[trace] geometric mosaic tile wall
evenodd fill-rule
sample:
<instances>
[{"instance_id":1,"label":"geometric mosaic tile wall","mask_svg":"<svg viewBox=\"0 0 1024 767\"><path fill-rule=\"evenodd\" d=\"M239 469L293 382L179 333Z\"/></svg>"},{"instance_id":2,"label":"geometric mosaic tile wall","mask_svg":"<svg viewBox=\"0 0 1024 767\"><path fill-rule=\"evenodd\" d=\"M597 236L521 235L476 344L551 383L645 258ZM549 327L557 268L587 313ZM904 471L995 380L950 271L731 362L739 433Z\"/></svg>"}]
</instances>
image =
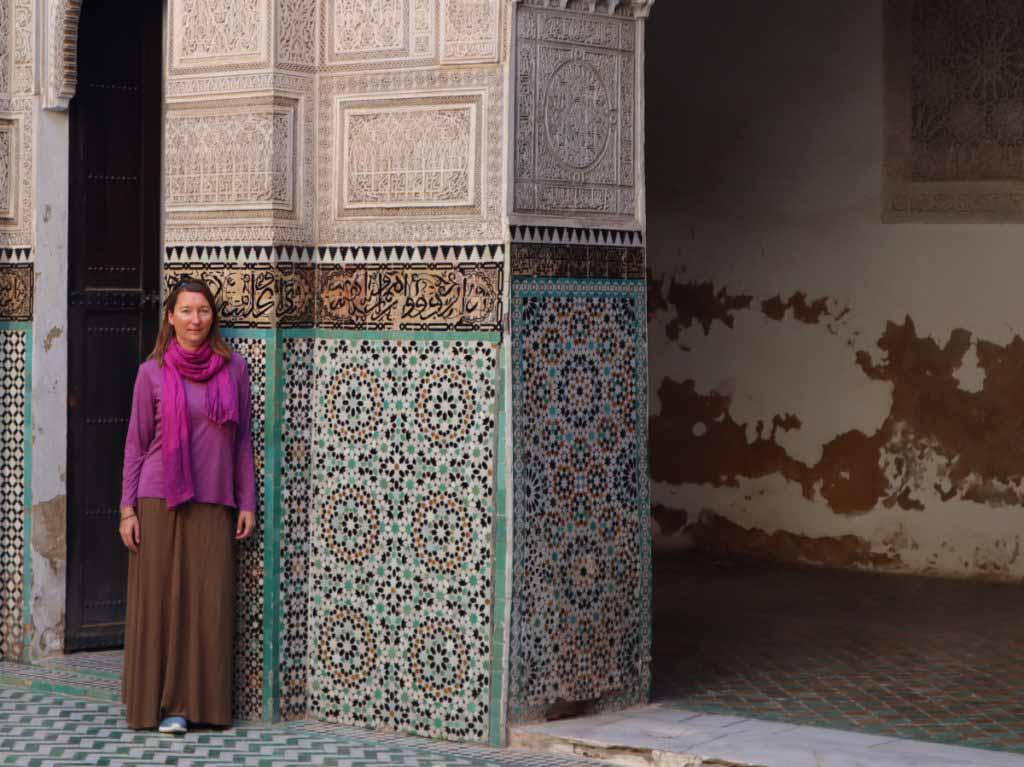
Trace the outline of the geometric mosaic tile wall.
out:
<instances>
[{"instance_id":1,"label":"geometric mosaic tile wall","mask_svg":"<svg viewBox=\"0 0 1024 767\"><path fill-rule=\"evenodd\" d=\"M647 392L645 285L644 280L514 277L512 285L512 334L514 537L509 696L509 722L539 718L554 701L590 701L597 710L645 701L649 687L650 625L650 554L646 442Z\"/></svg>"},{"instance_id":2,"label":"geometric mosaic tile wall","mask_svg":"<svg viewBox=\"0 0 1024 767\"><path fill-rule=\"evenodd\" d=\"M236 543L236 595L233 715L243 719L259 719L262 715L264 671L263 655L264 639L264 545L265 506L263 494L265 465L265 412L267 392L267 340L258 336L252 337L242 331L230 329L223 332L234 349L246 360L249 370L252 404L251 432L256 472L257 500L257 530L247 540Z\"/></svg>"},{"instance_id":3,"label":"geometric mosaic tile wall","mask_svg":"<svg viewBox=\"0 0 1024 767\"><path fill-rule=\"evenodd\" d=\"M280 553L281 573L279 586L281 610L280 633L281 716L285 719L301 719L307 716L308 646L308 584L311 495L310 485L311 429L313 418L313 339L286 331L282 342L283 396L281 443Z\"/></svg>"},{"instance_id":4,"label":"geometric mosaic tile wall","mask_svg":"<svg viewBox=\"0 0 1024 767\"><path fill-rule=\"evenodd\" d=\"M499 338L488 334L396 333L318 331L311 350L315 371L312 432L309 596L310 714L317 718L368 727L382 726L421 735L456 740L486 740L489 734L493 568L495 559Z\"/></svg>"},{"instance_id":5,"label":"geometric mosaic tile wall","mask_svg":"<svg viewBox=\"0 0 1024 767\"><path fill-rule=\"evenodd\" d=\"M29 332L0 322L0 660L20 660L22 653L24 592L24 553L25 537L27 464L26 419L28 399L28 376Z\"/></svg>"}]
</instances>

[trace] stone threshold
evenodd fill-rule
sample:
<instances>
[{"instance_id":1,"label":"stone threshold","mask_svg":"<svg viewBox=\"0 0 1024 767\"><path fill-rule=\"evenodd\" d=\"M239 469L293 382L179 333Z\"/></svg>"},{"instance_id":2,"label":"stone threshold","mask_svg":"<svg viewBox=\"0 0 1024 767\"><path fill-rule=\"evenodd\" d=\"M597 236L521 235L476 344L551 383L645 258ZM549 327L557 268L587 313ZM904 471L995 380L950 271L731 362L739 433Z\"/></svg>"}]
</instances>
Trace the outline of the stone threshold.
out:
<instances>
[{"instance_id":1,"label":"stone threshold","mask_svg":"<svg viewBox=\"0 0 1024 767\"><path fill-rule=\"evenodd\" d=\"M655 704L600 715L510 728L509 746L513 748L595 760L623 767L1024 767L1024 756L1008 753L731 716L708 714Z\"/></svg>"}]
</instances>

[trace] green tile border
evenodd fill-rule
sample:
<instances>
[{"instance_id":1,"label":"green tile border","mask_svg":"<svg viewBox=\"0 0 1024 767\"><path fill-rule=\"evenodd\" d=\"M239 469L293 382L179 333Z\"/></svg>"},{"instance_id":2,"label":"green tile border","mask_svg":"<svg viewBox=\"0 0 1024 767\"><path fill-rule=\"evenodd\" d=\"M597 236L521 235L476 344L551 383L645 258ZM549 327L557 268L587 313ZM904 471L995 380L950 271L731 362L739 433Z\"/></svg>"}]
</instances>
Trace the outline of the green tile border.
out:
<instances>
[{"instance_id":1,"label":"green tile border","mask_svg":"<svg viewBox=\"0 0 1024 767\"><path fill-rule=\"evenodd\" d=\"M503 349L499 343L496 370L496 413L495 506L493 538L494 542L492 562L492 620L490 698L488 741L491 746L501 746L504 740L503 713L504 682L507 671L504 661L505 628L508 615L507 602L506 575L510 566L507 539L508 518L506 512L505 436L506 422Z\"/></svg>"},{"instance_id":2,"label":"green tile border","mask_svg":"<svg viewBox=\"0 0 1024 767\"><path fill-rule=\"evenodd\" d=\"M23 588L23 603L22 626L26 625L31 617L31 596L32 578L31 555L31 526L32 486L31 480L32 468L32 410L31 406L32 384L33 327L31 322L21 322L1 321L0 331L12 331L25 333L25 400L23 412L23 473L23 502L24 508L23 521L23 564L22 568ZM27 660L31 644L31 632L25 631L23 637L22 660Z\"/></svg>"}]
</instances>

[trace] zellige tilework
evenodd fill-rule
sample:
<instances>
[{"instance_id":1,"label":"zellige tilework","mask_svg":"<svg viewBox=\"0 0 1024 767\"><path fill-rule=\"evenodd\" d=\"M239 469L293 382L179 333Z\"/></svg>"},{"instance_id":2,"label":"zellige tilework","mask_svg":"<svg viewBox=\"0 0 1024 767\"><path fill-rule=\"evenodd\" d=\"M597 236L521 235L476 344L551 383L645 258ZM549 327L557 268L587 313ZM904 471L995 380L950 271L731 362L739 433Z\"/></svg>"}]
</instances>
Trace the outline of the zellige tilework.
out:
<instances>
[{"instance_id":1,"label":"zellige tilework","mask_svg":"<svg viewBox=\"0 0 1024 767\"><path fill-rule=\"evenodd\" d=\"M232 346L248 363L252 396L252 435L256 472L257 494L257 527L250 539L236 543L236 590L234 694L234 712L238 718L257 719L262 716L264 623L263 594L264 562L263 521L263 488L265 464L265 410L267 386L266 375L266 340L259 337L244 336L230 329L225 335Z\"/></svg>"},{"instance_id":2,"label":"zellige tilework","mask_svg":"<svg viewBox=\"0 0 1024 767\"><path fill-rule=\"evenodd\" d=\"M351 334L315 338L313 356L316 372L311 480L313 487L311 527L309 652L311 669L310 715L323 719L458 740L486 740L488 733L493 544L495 519L496 417L498 342L465 335L448 339L432 335L371 337Z\"/></svg>"},{"instance_id":3,"label":"zellige tilework","mask_svg":"<svg viewBox=\"0 0 1024 767\"><path fill-rule=\"evenodd\" d=\"M27 478L25 431L26 402L29 394L26 390L27 332L23 330L0 328L0 659L18 660L21 656L23 633L23 554L25 542L25 485Z\"/></svg>"},{"instance_id":4,"label":"zellige tilework","mask_svg":"<svg viewBox=\"0 0 1024 767\"><path fill-rule=\"evenodd\" d=\"M556 701L596 701L599 708L638 702L645 698L649 683L649 517L646 454L646 358L644 282L631 281L514 278L513 283L513 354L514 524L513 588L510 660L510 721L542 717L546 707Z\"/></svg>"},{"instance_id":5,"label":"zellige tilework","mask_svg":"<svg viewBox=\"0 0 1024 767\"><path fill-rule=\"evenodd\" d=\"M283 426L281 430L282 469L280 559L281 563L280 589L281 619L281 714L286 719L304 718L307 707L306 689L308 674L308 574L310 547L309 541L311 436L313 395L313 338L285 337L283 344Z\"/></svg>"},{"instance_id":6,"label":"zellige tilework","mask_svg":"<svg viewBox=\"0 0 1024 767\"><path fill-rule=\"evenodd\" d=\"M271 765L279 767L320 764L342 767L368 767L385 764L401 767L577 767L598 763L571 757L494 749L476 745L445 743L391 734L366 732L335 724L308 721L280 723L240 722L225 730L194 730L183 736L171 737L151 731L134 731L127 729L121 704L11 688L0 682L0 761L7 765L101 764L116 767L162 764L190 765L197 767L220 765ZM10 664L0 664L0 678Z\"/></svg>"}]
</instances>

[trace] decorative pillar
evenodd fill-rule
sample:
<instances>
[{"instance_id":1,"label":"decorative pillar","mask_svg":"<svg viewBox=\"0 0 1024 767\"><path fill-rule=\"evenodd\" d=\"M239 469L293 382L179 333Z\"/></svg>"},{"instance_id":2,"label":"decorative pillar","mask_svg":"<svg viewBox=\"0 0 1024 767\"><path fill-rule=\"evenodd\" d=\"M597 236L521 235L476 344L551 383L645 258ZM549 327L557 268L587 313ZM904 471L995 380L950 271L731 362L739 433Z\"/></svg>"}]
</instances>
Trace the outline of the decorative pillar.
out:
<instances>
[{"instance_id":1,"label":"decorative pillar","mask_svg":"<svg viewBox=\"0 0 1024 767\"><path fill-rule=\"evenodd\" d=\"M646 701L650 680L651 578L646 426L647 420L646 310L644 251L643 114L643 28L651 2L527 0L517 3L514 46L513 187L511 245L514 528L509 713L512 722L542 719L557 707L589 713Z\"/></svg>"},{"instance_id":2,"label":"decorative pillar","mask_svg":"<svg viewBox=\"0 0 1024 767\"><path fill-rule=\"evenodd\" d=\"M35 236L35 138L37 115L35 52L35 9L32 0L0 0L0 660L21 660L28 657L33 637L27 590L31 582L30 517L31 495L31 371L35 349L33 342Z\"/></svg>"}]
</instances>

